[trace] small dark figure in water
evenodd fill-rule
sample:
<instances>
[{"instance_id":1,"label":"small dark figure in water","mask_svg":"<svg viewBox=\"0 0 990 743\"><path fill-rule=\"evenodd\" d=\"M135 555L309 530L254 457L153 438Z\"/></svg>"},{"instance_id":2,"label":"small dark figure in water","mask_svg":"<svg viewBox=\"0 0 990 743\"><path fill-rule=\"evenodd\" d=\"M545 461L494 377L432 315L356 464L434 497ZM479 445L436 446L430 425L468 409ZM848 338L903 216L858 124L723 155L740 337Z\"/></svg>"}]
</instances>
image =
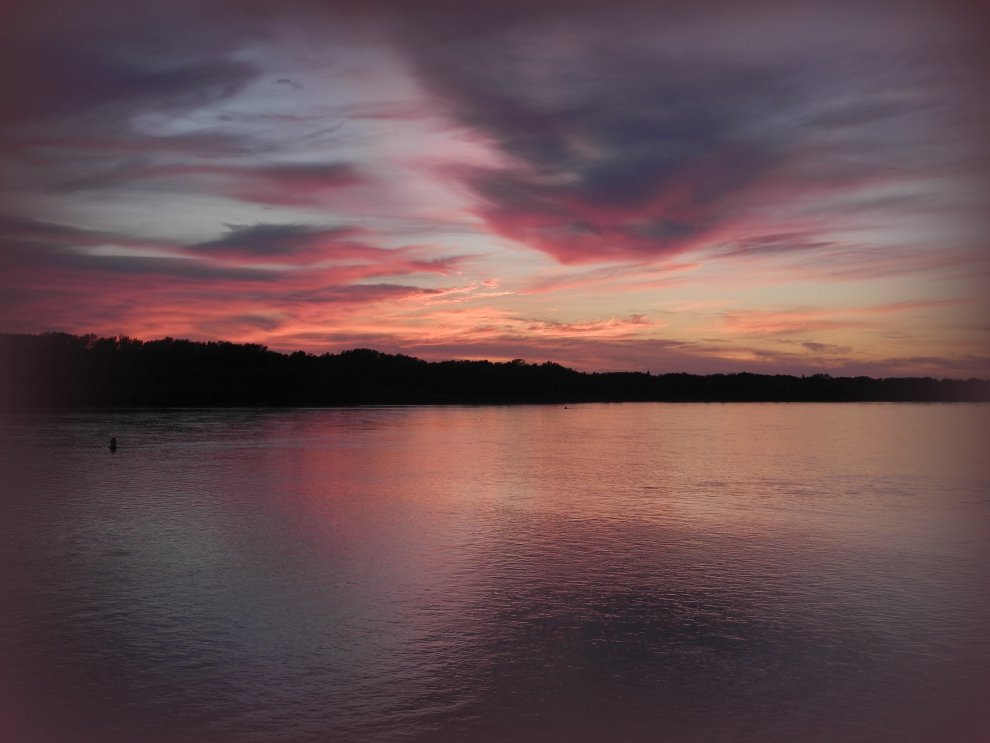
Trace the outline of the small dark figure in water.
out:
<instances>
[{"instance_id":1,"label":"small dark figure in water","mask_svg":"<svg viewBox=\"0 0 990 743\"><path fill-rule=\"evenodd\" d=\"M109 447L111 453L115 453L117 449L117 441L115 437L111 437Z\"/></svg>"}]
</instances>

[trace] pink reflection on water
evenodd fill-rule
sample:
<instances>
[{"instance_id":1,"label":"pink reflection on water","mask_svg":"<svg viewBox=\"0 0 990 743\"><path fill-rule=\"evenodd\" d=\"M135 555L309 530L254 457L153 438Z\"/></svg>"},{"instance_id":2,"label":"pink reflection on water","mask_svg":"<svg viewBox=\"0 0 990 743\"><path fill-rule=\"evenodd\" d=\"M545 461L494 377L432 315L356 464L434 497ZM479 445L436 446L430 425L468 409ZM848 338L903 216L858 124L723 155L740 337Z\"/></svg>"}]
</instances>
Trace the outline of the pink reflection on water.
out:
<instances>
[{"instance_id":1,"label":"pink reflection on water","mask_svg":"<svg viewBox=\"0 0 990 743\"><path fill-rule=\"evenodd\" d=\"M41 737L59 741L59 724L108 739L160 732L164 739L240 740L246 730L265 740L402 738L417 740L653 740L660 729L676 740L940 740L933 731L970 725L987 649L987 470L980 447L986 409L976 406L858 405L581 405L574 407L395 408L338 410L137 412L112 422L125 446L111 459L79 447L107 424L86 416L22 426L31 446L3 456L14 483L3 544L10 600L2 640L21 687L15 715L27 741L45 718L55 727Z\"/></svg>"}]
</instances>

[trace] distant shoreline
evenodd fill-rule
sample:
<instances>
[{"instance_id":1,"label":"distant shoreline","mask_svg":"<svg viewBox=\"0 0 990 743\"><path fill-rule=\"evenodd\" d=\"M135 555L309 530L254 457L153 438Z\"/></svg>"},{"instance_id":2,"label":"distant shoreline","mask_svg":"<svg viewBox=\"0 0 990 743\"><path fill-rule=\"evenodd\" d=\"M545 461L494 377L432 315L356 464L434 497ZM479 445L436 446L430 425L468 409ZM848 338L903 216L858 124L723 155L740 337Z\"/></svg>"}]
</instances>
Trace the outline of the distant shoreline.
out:
<instances>
[{"instance_id":1,"label":"distant shoreline","mask_svg":"<svg viewBox=\"0 0 990 743\"><path fill-rule=\"evenodd\" d=\"M970 379L835 377L823 374L804 376L741 373L700 375L681 373L654 374L639 372L585 373L550 362L428 361L364 348L334 354L278 353L261 345L164 339L155 341L50 333L38 335L0 333L0 410L60 409L219 408L388 406L395 405L493 405L646 402L990 402L990 380Z\"/></svg>"}]
</instances>

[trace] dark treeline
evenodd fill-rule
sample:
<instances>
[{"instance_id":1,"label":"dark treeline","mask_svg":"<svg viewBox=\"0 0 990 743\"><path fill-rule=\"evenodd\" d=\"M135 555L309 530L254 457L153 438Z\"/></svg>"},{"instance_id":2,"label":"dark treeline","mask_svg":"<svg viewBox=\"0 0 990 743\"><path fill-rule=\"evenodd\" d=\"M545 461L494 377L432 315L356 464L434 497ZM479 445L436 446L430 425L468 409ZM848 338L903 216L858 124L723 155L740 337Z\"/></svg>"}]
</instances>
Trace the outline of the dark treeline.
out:
<instances>
[{"instance_id":1,"label":"dark treeline","mask_svg":"<svg viewBox=\"0 0 990 743\"><path fill-rule=\"evenodd\" d=\"M261 345L164 339L146 342L126 337L74 336L60 332L38 335L0 334L0 402L5 408L32 407L324 406L370 404L537 403L652 401L990 401L990 381L977 379L887 378L736 374L581 373L553 363L466 361L427 362L412 357L359 349L335 354L277 353Z\"/></svg>"}]
</instances>

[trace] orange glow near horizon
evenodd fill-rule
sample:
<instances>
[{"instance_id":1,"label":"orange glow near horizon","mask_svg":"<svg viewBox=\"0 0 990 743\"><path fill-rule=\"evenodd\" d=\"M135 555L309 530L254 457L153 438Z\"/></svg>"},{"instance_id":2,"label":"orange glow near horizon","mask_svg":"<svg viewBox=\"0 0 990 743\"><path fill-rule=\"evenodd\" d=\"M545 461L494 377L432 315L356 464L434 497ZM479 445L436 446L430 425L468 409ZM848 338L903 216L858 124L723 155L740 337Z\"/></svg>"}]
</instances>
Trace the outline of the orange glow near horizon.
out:
<instances>
[{"instance_id":1,"label":"orange glow near horizon","mask_svg":"<svg viewBox=\"0 0 990 743\"><path fill-rule=\"evenodd\" d=\"M112 0L95 13L45 0L7 10L3 37L9 94L0 106L0 308L0 332L65 332L263 343L276 350L319 353L363 346L424 357L551 360L584 370L729 371L990 377L990 229L985 137L990 120L984 35L963 9L918 0L913 15L882 2L870 10L808 1L808 18L771 2L744 18L728 3L666 15L648 8L536 3L525 20L510 21L486 10L427 5L414 15L387 3L265 9L246 15L236 0L218 0L208 12L186 2L119 18Z\"/></svg>"}]
</instances>

